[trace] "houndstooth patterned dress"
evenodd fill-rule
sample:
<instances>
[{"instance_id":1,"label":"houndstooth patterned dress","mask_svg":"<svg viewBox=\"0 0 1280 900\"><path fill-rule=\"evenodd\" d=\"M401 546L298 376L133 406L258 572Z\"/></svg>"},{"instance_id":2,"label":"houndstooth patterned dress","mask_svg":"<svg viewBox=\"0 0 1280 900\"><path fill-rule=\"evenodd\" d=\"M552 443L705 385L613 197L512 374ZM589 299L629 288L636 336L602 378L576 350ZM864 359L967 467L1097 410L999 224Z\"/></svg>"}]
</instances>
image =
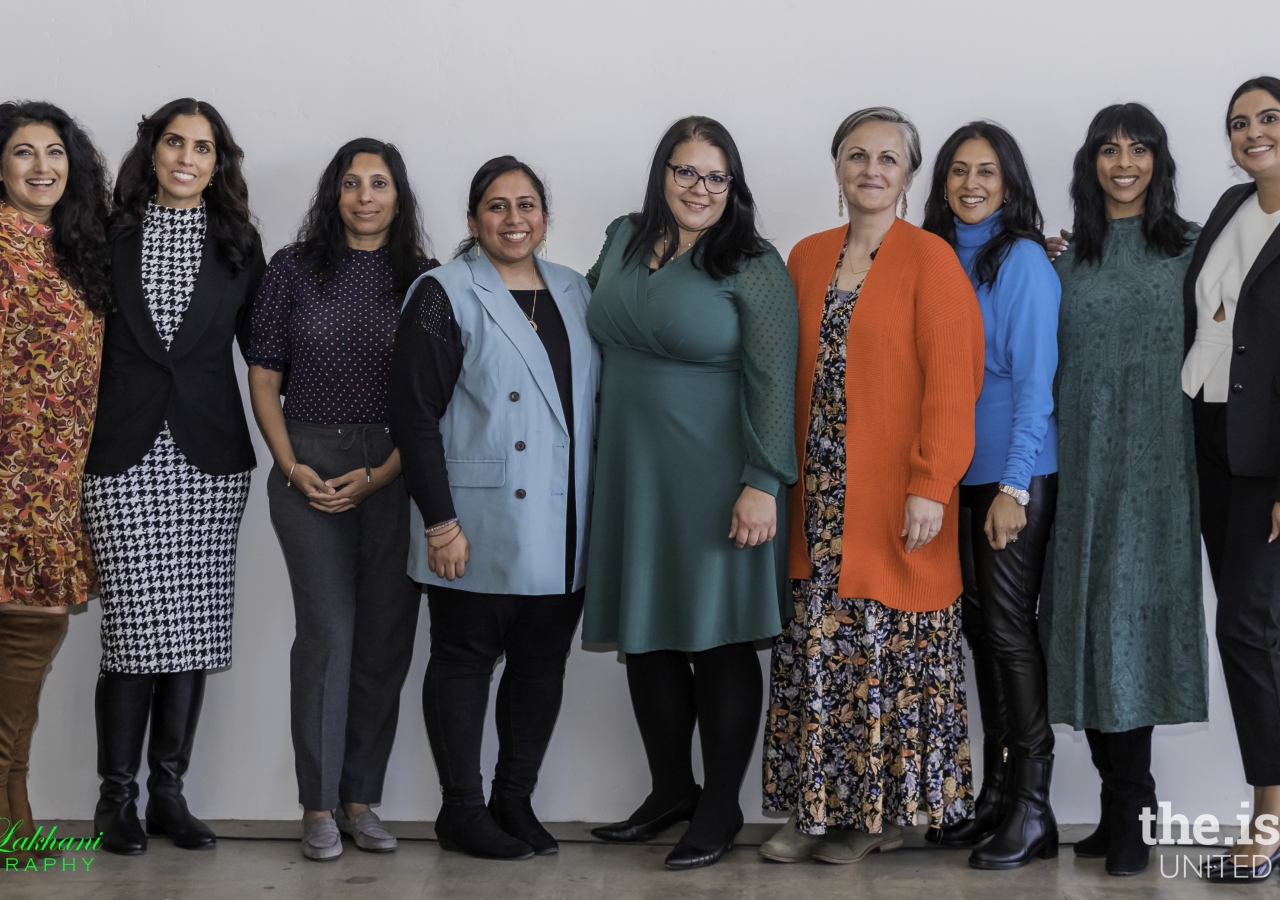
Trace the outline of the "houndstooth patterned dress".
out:
<instances>
[{"instance_id":1,"label":"houndstooth patterned dress","mask_svg":"<svg viewBox=\"0 0 1280 900\"><path fill-rule=\"evenodd\" d=\"M120 476L84 476L83 512L99 574L103 607L101 670L126 673L182 672L230 665L237 536L250 485L250 471L213 477L192 466L172 438L167 422L146 457ZM150 204L143 223L142 289L161 340L168 348L186 313L200 266L206 228L205 208L175 209Z\"/></svg>"}]
</instances>

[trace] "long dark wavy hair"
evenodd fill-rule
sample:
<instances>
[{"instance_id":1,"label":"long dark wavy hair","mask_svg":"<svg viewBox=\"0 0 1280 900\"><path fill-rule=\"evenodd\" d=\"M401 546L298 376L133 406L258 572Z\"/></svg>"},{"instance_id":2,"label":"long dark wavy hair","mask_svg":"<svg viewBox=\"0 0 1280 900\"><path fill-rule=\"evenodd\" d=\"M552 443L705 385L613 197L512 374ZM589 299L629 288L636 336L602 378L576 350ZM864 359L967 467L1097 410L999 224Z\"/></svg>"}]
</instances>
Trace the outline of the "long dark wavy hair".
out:
<instances>
[{"instance_id":1,"label":"long dark wavy hair","mask_svg":"<svg viewBox=\"0 0 1280 900\"><path fill-rule=\"evenodd\" d=\"M1150 109L1138 102L1108 106L1097 113L1088 128L1086 139L1074 158L1070 195L1074 206L1073 240L1076 265L1100 261L1108 225L1105 208L1105 195L1097 174L1097 158L1102 146L1118 136L1144 145L1153 156L1153 173L1145 198L1142 231L1148 248L1166 256L1175 256L1188 246L1187 229L1189 224L1177 213L1176 166L1169 149L1167 131Z\"/></svg>"},{"instance_id":2,"label":"long dark wavy hair","mask_svg":"<svg viewBox=\"0 0 1280 900\"><path fill-rule=\"evenodd\" d=\"M923 228L941 237L955 248L957 241L955 215L946 198L947 177L955 155L966 141L978 139L986 140L995 151L1007 198L1001 207L1001 227L979 250L973 263L979 285L993 285L1001 265L1018 239L1029 239L1044 247L1043 217L1035 196L1034 188L1020 147L1012 135L1000 125L987 121L973 121L957 129L942 146L935 161L930 192L926 200Z\"/></svg>"},{"instance_id":3,"label":"long dark wavy hair","mask_svg":"<svg viewBox=\"0 0 1280 900\"><path fill-rule=\"evenodd\" d=\"M113 240L134 232L141 227L148 203L157 195L158 183L153 164L155 148L171 122L178 116L202 116L209 122L215 141L216 162L212 183L204 190L202 198L206 208L208 234L215 242L220 258L234 272L238 272L249 263L258 235L249 207L247 186L242 173L243 151L235 142L225 120L211 104L191 98L181 98L167 103L138 123L136 142L123 159L116 182L110 232Z\"/></svg>"},{"instance_id":4,"label":"long dark wavy hair","mask_svg":"<svg viewBox=\"0 0 1280 900\"><path fill-rule=\"evenodd\" d=\"M505 155L488 160L478 169L471 182L467 208L472 217L479 216L479 207L489 187L500 177L510 172L518 171L524 174L529 180L541 202L544 219L549 223L550 215L547 190L542 180L530 166L511 155ZM455 259L476 248L478 241L474 236L469 235L457 247L454 254Z\"/></svg>"},{"instance_id":5,"label":"long dark wavy hair","mask_svg":"<svg viewBox=\"0 0 1280 900\"><path fill-rule=\"evenodd\" d=\"M393 291L403 293L426 267L429 257L425 248L425 236L418 202L412 189L401 153L394 145L363 136L348 142L338 150L320 177L312 202L297 237L299 251L328 275L336 274L350 250L339 206L343 178L357 155L363 153L378 156L386 166L397 194L397 213L391 224L385 245L393 274Z\"/></svg>"},{"instance_id":6,"label":"long dark wavy hair","mask_svg":"<svg viewBox=\"0 0 1280 900\"><path fill-rule=\"evenodd\" d=\"M692 262L717 281L737 272L743 259L760 257L764 251L764 241L757 231L755 204L746 180L740 154L729 132L716 120L702 116L690 116L675 122L659 141L652 160L642 210L629 216L634 229L625 249L625 259L629 262L639 259L647 261L659 239L665 235L678 236L678 224L666 201L665 192L667 165L678 146L685 142L701 141L718 148L725 156L728 175L732 178L726 197L726 207L721 217L698 242ZM660 267L675 257L679 241L672 239L659 260Z\"/></svg>"},{"instance_id":7,"label":"long dark wavy hair","mask_svg":"<svg viewBox=\"0 0 1280 900\"><path fill-rule=\"evenodd\" d=\"M57 133L67 153L68 175L64 193L52 212L50 245L58 272L84 299L91 312L104 317L114 305L110 268L110 247L107 235L109 189L104 162L88 135L65 111L48 102L22 101L0 103L0 149L6 147L17 129L29 124L45 124ZM0 181L0 199L8 199L4 186Z\"/></svg>"}]
</instances>

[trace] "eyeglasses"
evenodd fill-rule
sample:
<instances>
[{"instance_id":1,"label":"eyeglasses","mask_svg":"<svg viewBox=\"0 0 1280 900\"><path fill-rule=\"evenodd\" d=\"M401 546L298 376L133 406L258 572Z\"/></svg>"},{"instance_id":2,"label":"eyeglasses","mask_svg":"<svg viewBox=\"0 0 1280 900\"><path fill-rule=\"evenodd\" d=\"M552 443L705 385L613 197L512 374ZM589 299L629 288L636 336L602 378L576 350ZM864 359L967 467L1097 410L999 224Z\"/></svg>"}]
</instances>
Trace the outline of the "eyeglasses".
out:
<instances>
[{"instance_id":1,"label":"eyeglasses","mask_svg":"<svg viewBox=\"0 0 1280 900\"><path fill-rule=\"evenodd\" d=\"M700 175L696 169L688 166L677 166L669 163L665 166L672 171L674 179L677 185L683 188L692 188L701 180L706 190L713 194L720 194L727 191L734 176L716 172L706 175Z\"/></svg>"}]
</instances>

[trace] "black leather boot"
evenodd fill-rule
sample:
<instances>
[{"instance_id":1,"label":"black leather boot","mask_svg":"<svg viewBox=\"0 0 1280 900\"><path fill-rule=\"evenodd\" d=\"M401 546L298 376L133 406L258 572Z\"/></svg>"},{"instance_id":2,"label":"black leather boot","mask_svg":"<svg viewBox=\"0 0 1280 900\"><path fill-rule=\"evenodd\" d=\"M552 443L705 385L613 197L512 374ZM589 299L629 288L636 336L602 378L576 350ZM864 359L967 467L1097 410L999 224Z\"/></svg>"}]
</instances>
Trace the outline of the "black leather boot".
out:
<instances>
[{"instance_id":1,"label":"black leather boot","mask_svg":"<svg viewBox=\"0 0 1280 900\"><path fill-rule=\"evenodd\" d=\"M969 859L970 866L975 868L1001 870L1020 868L1028 864L1033 858L1052 859L1058 855L1058 828L1050 803L1050 791L1053 757L1045 758L1017 758L1014 762L1013 801L1008 815L988 843L972 852Z\"/></svg>"},{"instance_id":2,"label":"black leather boot","mask_svg":"<svg viewBox=\"0 0 1280 900\"><path fill-rule=\"evenodd\" d=\"M102 781L94 818L94 833L101 836L101 849L120 855L137 855L147 852L147 837L137 815L136 800L139 794L136 778L139 769L156 676L151 674L135 674L100 672L94 701L98 743L98 773Z\"/></svg>"},{"instance_id":3,"label":"black leather boot","mask_svg":"<svg viewBox=\"0 0 1280 900\"><path fill-rule=\"evenodd\" d=\"M558 842L545 828L536 817L531 805L531 797L517 798L501 797L495 793L491 795L488 807L490 813L494 820L503 831L527 845L538 855L550 855L558 852Z\"/></svg>"},{"instance_id":4,"label":"black leather boot","mask_svg":"<svg viewBox=\"0 0 1280 900\"><path fill-rule=\"evenodd\" d=\"M1112 797L1109 841L1106 856L1106 871L1112 876L1126 876L1139 874L1148 868L1151 847L1143 840L1144 825L1139 818L1144 808L1157 813L1155 782L1150 770L1152 727L1146 727L1107 735L1112 769Z\"/></svg>"},{"instance_id":5,"label":"black leather boot","mask_svg":"<svg viewBox=\"0 0 1280 900\"><path fill-rule=\"evenodd\" d=\"M152 705L151 731L148 748L149 777L148 782L149 798L145 814L147 834L170 837L176 847L193 850L208 849L217 844L214 832L189 812L182 793L184 776L189 766L204 693L206 673L202 671L158 674Z\"/></svg>"},{"instance_id":6,"label":"black leather boot","mask_svg":"<svg viewBox=\"0 0 1280 900\"><path fill-rule=\"evenodd\" d=\"M1110 783L1112 776L1108 735L1094 729L1084 729L1090 747L1092 761L1102 780L1100 795L1100 814L1098 826L1089 836L1075 843L1073 848L1075 856L1083 858L1106 858L1110 844L1111 824L1111 811L1113 803L1113 793Z\"/></svg>"},{"instance_id":7,"label":"black leather boot","mask_svg":"<svg viewBox=\"0 0 1280 900\"><path fill-rule=\"evenodd\" d=\"M529 845L505 832L494 820L486 806L462 806L445 804L441 808L435 823L435 832L441 848L448 851L464 852L476 858L509 861L525 860L534 856L534 851Z\"/></svg>"},{"instance_id":8,"label":"black leather boot","mask_svg":"<svg viewBox=\"0 0 1280 900\"><path fill-rule=\"evenodd\" d=\"M930 828L926 833L925 840L945 848L973 847L995 832L1008 812L1012 799L1011 785L1013 761L1004 746L984 744L984 770L982 786L975 804L973 817L942 828Z\"/></svg>"}]
</instances>

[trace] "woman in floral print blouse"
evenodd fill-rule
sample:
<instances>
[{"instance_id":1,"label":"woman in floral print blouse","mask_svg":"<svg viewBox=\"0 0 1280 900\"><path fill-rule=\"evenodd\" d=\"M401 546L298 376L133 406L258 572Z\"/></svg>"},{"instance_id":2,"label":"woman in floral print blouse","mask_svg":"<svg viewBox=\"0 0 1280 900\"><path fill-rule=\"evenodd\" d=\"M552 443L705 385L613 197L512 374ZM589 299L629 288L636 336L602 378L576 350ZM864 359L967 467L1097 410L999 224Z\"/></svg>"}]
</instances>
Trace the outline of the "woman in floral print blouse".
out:
<instances>
[{"instance_id":1,"label":"woman in floral print blouse","mask_svg":"<svg viewBox=\"0 0 1280 900\"><path fill-rule=\"evenodd\" d=\"M35 834L26 788L29 754L43 675L67 626L67 607L86 601L95 576L80 518L80 484L95 416L104 313L110 304L106 226L107 195L103 165L88 137L65 112L47 103L0 103L0 473L0 817L15 827L14 838Z\"/></svg>"}]
</instances>

